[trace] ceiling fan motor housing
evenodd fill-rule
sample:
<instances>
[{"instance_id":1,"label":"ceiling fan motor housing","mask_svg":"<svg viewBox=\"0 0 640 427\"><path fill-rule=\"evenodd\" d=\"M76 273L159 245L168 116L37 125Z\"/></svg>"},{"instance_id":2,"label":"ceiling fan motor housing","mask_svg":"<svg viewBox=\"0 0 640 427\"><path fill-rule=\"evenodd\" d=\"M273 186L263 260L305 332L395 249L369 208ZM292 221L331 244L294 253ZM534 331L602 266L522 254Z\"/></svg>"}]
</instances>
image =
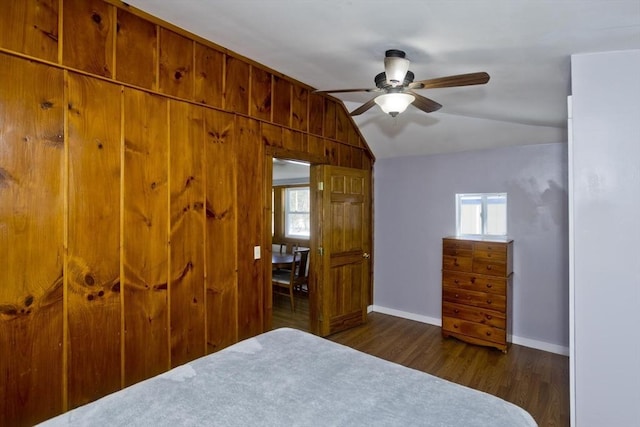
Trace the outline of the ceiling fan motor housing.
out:
<instances>
[{"instance_id":1,"label":"ceiling fan motor housing","mask_svg":"<svg viewBox=\"0 0 640 427\"><path fill-rule=\"evenodd\" d=\"M394 57L401 58L405 58L406 56L405 52L400 50L394 49L390 49L385 52L385 57L387 58Z\"/></svg>"},{"instance_id":2,"label":"ceiling fan motor housing","mask_svg":"<svg viewBox=\"0 0 640 427\"><path fill-rule=\"evenodd\" d=\"M409 67L410 61L406 59L406 55L404 51L394 49L386 50L384 62L387 84L393 87L395 87L403 84Z\"/></svg>"},{"instance_id":3,"label":"ceiling fan motor housing","mask_svg":"<svg viewBox=\"0 0 640 427\"><path fill-rule=\"evenodd\" d=\"M375 76L374 80L377 87L381 89L392 89L387 82L386 72L382 72ZM402 85L397 85L398 89L402 88L413 82L415 76L413 72L407 71Z\"/></svg>"}]
</instances>

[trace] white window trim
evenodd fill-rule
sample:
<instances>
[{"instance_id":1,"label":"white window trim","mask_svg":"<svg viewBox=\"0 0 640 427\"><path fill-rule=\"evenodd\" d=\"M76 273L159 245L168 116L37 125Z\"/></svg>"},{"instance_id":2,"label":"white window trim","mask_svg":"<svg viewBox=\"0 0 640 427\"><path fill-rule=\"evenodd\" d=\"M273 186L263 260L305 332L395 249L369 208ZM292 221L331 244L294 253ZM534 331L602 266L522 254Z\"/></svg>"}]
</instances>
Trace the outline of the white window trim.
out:
<instances>
[{"instance_id":1,"label":"white window trim","mask_svg":"<svg viewBox=\"0 0 640 427\"><path fill-rule=\"evenodd\" d=\"M507 236L508 230L508 225L505 217L505 234L487 234L487 220L486 216L487 210L487 199L490 197L505 197L505 203L508 203L507 194L506 192L504 193L462 193L456 194L455 204L456 203L456 236L481 237L502 237ZM462 197L470 197L468 196L481 197L481 214L482 234L463 234L460 232L461 210L461 205L460 201Z\"/></svg>"},{"instance_id":2,"label":"white window trim","mask_svg":"<svg viewBox=\"0 0 640 427\"><path fill-rule=\"evenodd\" d=\"M309 197L311 197L310 191L310 187L305 185L295 186L285 188L284 199L285 197L284 218L284 236L287 238L299 238L306 239L310 238L310 235L300 234L289 234L288 230L289 228L289 202L288 191L295 190L309 190ZM297 213L306 214L310 216L310 211L308 212L294 212Z\"/></svg>"}]
</instances>

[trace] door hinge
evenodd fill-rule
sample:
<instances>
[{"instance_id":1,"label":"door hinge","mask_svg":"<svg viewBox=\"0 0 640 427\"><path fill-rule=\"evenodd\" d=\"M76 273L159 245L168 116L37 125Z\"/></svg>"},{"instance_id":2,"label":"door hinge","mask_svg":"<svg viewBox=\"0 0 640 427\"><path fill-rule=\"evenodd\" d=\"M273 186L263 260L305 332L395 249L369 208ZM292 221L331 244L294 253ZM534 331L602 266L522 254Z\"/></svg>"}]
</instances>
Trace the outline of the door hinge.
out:
<instances>
[{"instance_id":1,"label":"door hinge","mask_svg":"<svg viewBox=\"0 0 640 427\"><path fill-rule=\"evenodd\" d=\"M321 181L319 182L318 183L318 191L323 191L324 187L324 183Z\"/></svg>"},{"instance_id":2,"label":"door hinge","mask_svg":"<svg viewBox=\"0 0 640 427\"><path fill-rule=\"evenodd\" d=\"M323 256L323 249L322 247L318 247L318 254L321 256Z\"/></svg>"}]
</instances>

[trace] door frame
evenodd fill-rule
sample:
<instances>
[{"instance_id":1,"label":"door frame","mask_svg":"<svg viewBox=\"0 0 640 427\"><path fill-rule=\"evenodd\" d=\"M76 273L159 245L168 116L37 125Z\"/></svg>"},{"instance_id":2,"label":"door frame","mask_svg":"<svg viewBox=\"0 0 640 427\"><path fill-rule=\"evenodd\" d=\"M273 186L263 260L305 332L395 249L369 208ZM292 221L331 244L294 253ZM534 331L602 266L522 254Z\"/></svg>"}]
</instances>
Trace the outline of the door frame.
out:
<instances>
[{"instance_id":1,"label":"door frame","mask_svg":"<svg viewBox=\"0 0 640 427\"><path fill-rule=\"evenodd\" d=\"M271 255L272 249L271 220L271 202L273 182L273 158L288 160L309 162L311 166L327 164L324 157L302 152L292 151L276 147L266 147L264 158L264 176L263 220L264 228L262 246L264 297L264 307L263 332L271 330L273 326L273 295L271 275L272 271ZM319 331L318 318L318 305L317 282L318 272L314 263L310 262L309 269L308 297L309 301L309 328L310 332L317 335ZM317 229L314 222L318 217L312 213L316 203L312 199L315 192L311 191L311 207L312 211L311 218L310 255L309 260L313 259L317 249L317 238L313 237ZM310 190L312 183L312 179L310 175Z\"/></svg>"}]
</instances>

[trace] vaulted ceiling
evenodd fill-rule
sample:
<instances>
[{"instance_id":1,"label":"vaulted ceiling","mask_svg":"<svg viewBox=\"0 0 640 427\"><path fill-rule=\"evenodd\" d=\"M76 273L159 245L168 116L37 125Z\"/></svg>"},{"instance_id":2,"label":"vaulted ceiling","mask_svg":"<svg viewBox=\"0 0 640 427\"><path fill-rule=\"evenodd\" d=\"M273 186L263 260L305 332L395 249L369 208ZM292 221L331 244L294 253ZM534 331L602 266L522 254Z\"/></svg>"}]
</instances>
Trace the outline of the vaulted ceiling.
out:
<instances>
[{"instance_id":1,"label":"vaulted ceiling","mask_svg":"<svg viewBox=\"0 0 640 427\"><path fill-rule=\"evenodd\" d=\"M567 142L567 97L570 93L570 54L640 48L640 0L298 0L128 0L129 4L318 89L362 88L375 87L373 77L384 70L383 60L386 49L399 49L406 52L417 80L481 71L489 72L491 79L487 85L423 90L419 93L444 105L440 110L427 114L411 106L405 112L394 118L384 113L376 106L354 119L377 158L453 152L517 145ZM372 98L374 94L366 93L335 94L351 111Z\"/></svg>"}]
</instances>

